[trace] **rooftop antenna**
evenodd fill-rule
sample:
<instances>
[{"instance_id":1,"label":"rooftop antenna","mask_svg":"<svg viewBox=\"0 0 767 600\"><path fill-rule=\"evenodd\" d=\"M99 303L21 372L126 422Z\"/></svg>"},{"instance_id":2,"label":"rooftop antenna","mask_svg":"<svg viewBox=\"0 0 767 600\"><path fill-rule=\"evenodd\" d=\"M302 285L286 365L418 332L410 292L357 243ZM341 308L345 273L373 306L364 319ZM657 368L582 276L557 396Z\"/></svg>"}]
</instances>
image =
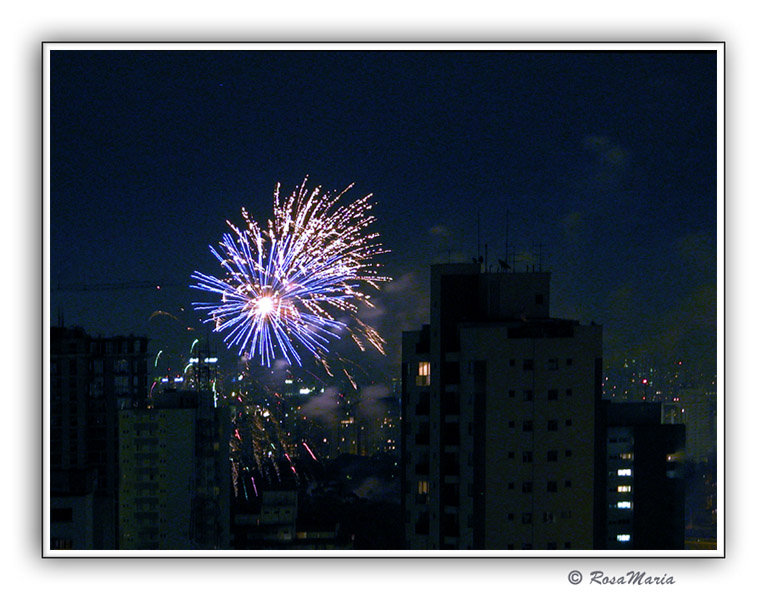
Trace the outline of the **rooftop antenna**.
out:
<instances>
[{"instance_id":1,"label":"rooftop antenna","mask_svg":"<svg viewBox=\"0 0 767 600\"><path fill-rule=\"evenodd\" d=\"M509 244L509 212L506 208L506 222L505 249L504 262L508 264L509 258L508 248Z\"/></svg>"},{"instance_id":2,"label":"rooftop antenna","mask_svg":"<svg viewBox=\"0 0 767 600\"><path fill-rule=\"evenodd\" d=\"M542 251L543 245L539 243L534 245L535 246L533 247L537 249L538 259L538 269L540 273L542 270Z\"/></svg>"},{"instance_id":3,"label":"rooftop antenna","mask_svg":"<svg viewBox=\"0 0 767 600\"><path fill-rule=\"evenodd\" d=\"M477 252L478 262L481 258L480 239L480 213L478 209L477 214Z\"/></svg>"}]
</instances>

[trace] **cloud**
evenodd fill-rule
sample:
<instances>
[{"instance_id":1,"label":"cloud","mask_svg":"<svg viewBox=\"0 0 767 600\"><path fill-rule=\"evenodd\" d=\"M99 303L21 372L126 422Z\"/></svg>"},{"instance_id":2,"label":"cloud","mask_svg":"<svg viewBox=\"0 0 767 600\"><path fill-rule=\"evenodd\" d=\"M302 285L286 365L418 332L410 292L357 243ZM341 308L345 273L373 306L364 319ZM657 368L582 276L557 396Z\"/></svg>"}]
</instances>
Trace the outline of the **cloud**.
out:
<instances>
[{"instance_id":1,"label":"cloud","mask_svg":"<svg viewBox=\"0 0 767 600\"><path fill-rule=\"evenodd\" d=\"M716 241L713 235L708 232L700 231L688 234L676 240L675 247L683 266L698 271L709 272L716 267Z\"/></svg>"},{"instance_id":2,"label":"cloud","mask_svg":"<svg viewBox=\"0 0 767 600\"><path fill-rule=\"evenodd\" d=\"M386 413L387 408L381 399L391 396L391 389L384 385L376 385L366 386L361 389L361 399L358 407L362 416L369 419L382 418Z\"/></svg>"},{"instance_id":3,"label":"cloud","mask_svg":"<svg viewBox=\"0 0 767 600\"><path fill-rule=\"evenodd\" d=\"M452 236L451 232L447 226L441 224L437 224L430 228L428 232L431 236L439 238L447 238Z\"/></svg>"},{"instance_id":4,"label":"cloud","mask_svg":"<svg viewBox=\"0 0 767 600\"><path fill-rule=\"evenodd\" d=\"M584 137L583 148L591 153L596 159L594 166L594 179L600 186L610 188L615 187L622 183L627 173L630 161L630 155L628 151L607 136L601 135Z\"/></svg>"},{"instance_id":5,"label":"cloud","mask_svg":"<svg viewBox=\"0 0 767 600\"><path fill-rule=\"evenodd\" d=\"M337 387L328 387L321 395L310 397L309 401L303 404L301 409L302 413L311 419L318 419L326 423L331 424L337 422L340 414L339 401L338 402L339 390Z\"/></svg>"},{"instance_id":6,"label":"cloud","mask_svg":"<svg viewBox=\"0 0 767 600\"><path fill-rule=\"evenodd\" d=\"M577 241L584 228L584 217L582 212L578 211L572 211L560 219L560 224L564 231L566 239L570 243Z\"/></svg>"}]
</instances>

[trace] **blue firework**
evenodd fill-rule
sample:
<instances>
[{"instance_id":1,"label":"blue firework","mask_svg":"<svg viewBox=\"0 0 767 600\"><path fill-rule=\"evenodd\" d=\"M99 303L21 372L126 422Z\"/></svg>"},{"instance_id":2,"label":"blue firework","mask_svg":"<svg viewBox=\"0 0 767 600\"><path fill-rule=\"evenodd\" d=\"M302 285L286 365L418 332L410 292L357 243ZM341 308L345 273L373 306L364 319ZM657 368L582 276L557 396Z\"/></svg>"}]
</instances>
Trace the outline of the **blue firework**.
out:
<instances>
[{"instance_id":1,"label":"blue firework","mask_svg":"<svg viewBox=\"0 0 767 600\"><path fill-rule=\"evenodd\" d=\"M231 232L225 233L218 247L209 247L225 272L220 278L194 271L192 288L217 294L218 301L194 303L195 309L208 312L207 322L214 322L216 331L224 333L227 346L236 348L240 355L260 356L262 364L269 365L279 354L289 362L301 363L301 347L321 360L332 341L347 331L362 349L366 341L383 353L383 341L373 328L361 322L356 313L362 304L373 306L363 288L364 283L377 289L377 284L388 279L377 274L374 259L384 251L369 228L373 221L369 195L345 205L340 199L352 186L337 194L323 193L320 188L308 189L305 181L286 198L281 200L279 183L274 190L274 217L262 230L243 208L244 230L228 222Z\"/></svg>"}]
</instances>

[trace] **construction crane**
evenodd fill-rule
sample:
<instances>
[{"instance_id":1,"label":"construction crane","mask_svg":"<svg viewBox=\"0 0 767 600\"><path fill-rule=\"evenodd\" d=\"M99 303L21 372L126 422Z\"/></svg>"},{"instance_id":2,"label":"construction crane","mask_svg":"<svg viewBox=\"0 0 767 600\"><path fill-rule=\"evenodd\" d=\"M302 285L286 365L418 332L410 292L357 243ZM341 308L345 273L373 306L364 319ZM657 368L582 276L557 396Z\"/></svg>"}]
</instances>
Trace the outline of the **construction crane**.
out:
<instances>
[{"instance_id":1,"label":"construction crane","mask_svg":"<svg viewBox=\"0 0 767 600\"><path fill-rule=\"evenodd\" d=\"M135 281L129 281L105 283L83 284L59 284L52 290L59 291L103 291L129 289L134 289L155 288L159 290L165 287L176 287L186 285L178 281L156 280L137 280Z\"/></svg>"}]
</instances>

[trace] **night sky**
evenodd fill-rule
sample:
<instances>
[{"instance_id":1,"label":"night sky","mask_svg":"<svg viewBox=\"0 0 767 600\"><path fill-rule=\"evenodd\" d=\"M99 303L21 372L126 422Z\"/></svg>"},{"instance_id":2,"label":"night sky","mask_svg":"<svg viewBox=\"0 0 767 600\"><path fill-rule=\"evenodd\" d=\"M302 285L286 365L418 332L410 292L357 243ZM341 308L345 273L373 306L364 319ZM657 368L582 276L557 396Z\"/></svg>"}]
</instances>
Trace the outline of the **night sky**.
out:
<instances>
[{"instance_id":1,"label":"night sky","mask_svg":"<svg viewBox=\"0 0 767 600\"><path fill-rule=\"evenodd\" d=\"M51 170L50 239L51 323L85 327L89 334L149 334L155 349L186 345L204 329L190 303L211 298L189 288L193 270L216 274L218 265L209 251L245 207L259 223L270 217L275 182L288 192L309 176L309 185L340 190L355 181L350 198L372 193L381 241L390 250L380 271L394 280L372 296L377 308L363 316L388 339L388 359L376 362L381 373L396 376L401 332L428 322L428 268L433 262L471 261L479 247L493 266L513 249L519 269L540 261L552 274L552 315L602 323L607 364L627 357L688 360L714 371L716 346L716 56L714 52L562 52L460 51L451 51L179 51L53 51L51 57ZM68 291L56 288L138 281L166 282L162 288Z\"/></svg>"}]
</instances>

